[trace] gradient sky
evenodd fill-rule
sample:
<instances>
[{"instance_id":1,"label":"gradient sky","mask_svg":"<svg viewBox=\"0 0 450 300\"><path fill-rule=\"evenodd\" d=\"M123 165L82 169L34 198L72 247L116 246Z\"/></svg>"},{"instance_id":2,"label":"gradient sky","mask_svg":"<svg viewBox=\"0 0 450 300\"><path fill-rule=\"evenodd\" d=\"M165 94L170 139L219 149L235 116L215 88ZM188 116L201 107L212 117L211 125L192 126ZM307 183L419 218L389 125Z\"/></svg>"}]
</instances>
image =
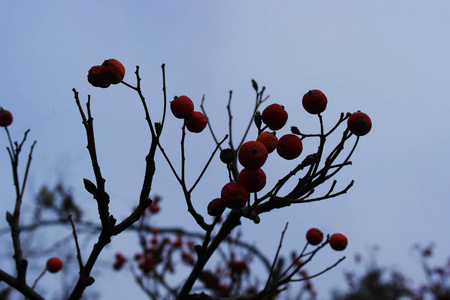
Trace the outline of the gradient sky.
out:
<instances>
[{"instance_id":1,"label":"gradient sky","mask_svg":"<svg viewBox=\"0 0 450 300\"><path fill-rule=\"evenodd\" d=\"M301 96L310 89L319 88L327 95L329 103L324 115L325 126L332 126L342 112L361 110L370 115L373 123L372 132L361 139L351 165L335 178L342 189L354 178L356 184L346 195L317 203L301 205L264 215L260 225L243 222L244 237L265 249L269 258L275 253L280 233L288 221L289 227L283 249L285 254L304 245L304 234L309 227L319 227L326 233L343 232L349 239L349 245L344 254L350 258L356 253L365 253L374 244L380 245L379 263L396 267L418 280L423 280L420 266L409 253L413 243L437 242L436 262L442 262L449 254L449 149L450 44L448 40L450 1L282 1L225 1L82 1L70 3L63 1L12 2L4 3L0 12L0 55L2 59L0 105L14 113L14 122L10 129L14 139L20 139L27 128L31 129L29 140L38 140L34 153L28 191L30 197L44 184L52 185L61 179L72 188L88 212L96 213L95 205L82 186L82 177L93 178L81 120L73 99L72 88L76 88L84 100L91 94L100 164L112 199L111 209L117 218L124 217L135 204L140 188L149 135L138 96L123 85L102 89L92 87L86 80L87 70L109 58L119 59L127 69L125 81L135 84L135 66L140 65L143 89L155 120L159 119L162 95L161 64L166 63L168 97L185 94L193 99L197 108L204 93L209 118L220 136L226 133L226 106L229 89L234 91L236 135L249 118L254 99L250 80L255 79L271 96L267 103L283 103L289 114L288 126L295 125L304 131L318 131L318 121L301 108ZM160 159L153 191L163 197L160 225L184 222L178 225L196 228L181 199L181 193L164 160ZM206 132L188 136L189 171L194 177L201 168L201 164L213 148L211 136ZM216 170L208 173L208 180L194 193L195 203L199 209L217 196L226 179L225 169L218 163ZM102 299L117 299L129 291L122 285L124 274L97 277L95 288L102 291ZM0 153L0 186L3 192L2 206L12 210L13 189L7 152ZM348 259L336 269L315 280L322 300L328 297L324 290L342 285L342 271L353 267L353 260ZM177 162L181 122L169 115L163 144L169 155ZM328 266L343 255L327 249L307 269L312 273ZM285 170L281 159L273 158L266 167L266 173L274 183ZM131 255L135 252L126 248L126 238L117 238L105 253L105 259L118 249ZM314 151L316 145L311 139L304 149ZM7 145L4 132L0 137L0 145ZM2 217L0 227L7 226ZM137 287L130 283L130 289L136 291Z\"/></svg>"}]
</instances>

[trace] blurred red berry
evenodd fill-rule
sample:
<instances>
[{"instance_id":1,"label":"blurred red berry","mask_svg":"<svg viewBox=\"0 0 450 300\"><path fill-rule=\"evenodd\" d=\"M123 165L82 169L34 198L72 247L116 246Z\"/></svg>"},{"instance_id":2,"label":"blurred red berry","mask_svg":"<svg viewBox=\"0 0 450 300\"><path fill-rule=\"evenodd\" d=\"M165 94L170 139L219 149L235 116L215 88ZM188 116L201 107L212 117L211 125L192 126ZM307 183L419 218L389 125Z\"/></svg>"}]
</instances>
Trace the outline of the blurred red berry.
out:
<instances>
[{"instance_id":1,"label":"blurred red berry","mask_svg":"<svg viewBox=\"0 0 450 300\"><path fill-rule=\"evenodd\" d=\"M146 273L152 271L154 269L154 265L153 261L151 257L145 256L143 260L139 265L139 267L142 271Z\"/></svg>"},{"instance_id":2,"label":"blurred red berry","mask_svg":"<svg viewBox=\"0 0 450 300\"><path fill-rule=\"evenodd\" d=\"M48 271L52 273L55 273L61 270L63 266L63 264L62 260L57 257L53 257L49 259L48 260L46 266Z\"/></svg>"},{"instance_id":3,"label":"blurred red berry","mask_svg":"<svg viewBox=\"0 0 450 300\"><path fill-rule=\"evenodd\" d=\"M116 260L122 262L126 262L127 259L126 258L123 254L119 253L117 253L116 256Z\"/></svg>"},{"instance_id":4,"label":"blurred red berry","mask_svg":"<svg viewBox=\"0 0 450 300\"><path fill-rule=\"evenodd\" d=\"M236 261L232 263L232 270L238 274L240 275L247 271L248 266L246 261Z\"/></svg>"},{"instance_id":5,"label":"blurred red berry","mask_svg":"<svg viewBox=\"0 0 450 300\"><path fill-rule=\"evenodd\" d=\"M174 241L176 242L173 242L172 246L176 248L178 248L182 246L182 237L180 236L178 236L176 240Z\"/></svg>"},{"instance_id":6,"label":"blurred red berry","mask_svg":"<svg viewBox=\"0 0 450 300\"><path fill-rule=\"evenodd\" d=\"M191 240L188 240L190 241L186 241L188 242L186 243L188 247L191 252L195 252L195 242Z\"/></svg>"},{"instance_id":7,"label":"blurred red berry","mask_svg":"<svg viewBox=\"0 0 450 300\"><path fill-rule=\"evenodd\" d=\"M115 270L119 270L123 267L123 263L118 261L116 261L113 265L113 269Z\"/></svg>"},{"instance_id":8,"label":"blurred red berry","mask_svg":"<svg viewBox=\"0 0 450 300\"><path fill-rule=\"evenodd\" d=\"M155 204L151 204L149 207L150 212L154 213L158 213L160 211L160 207L159 206Z\"/></svg>"},{"instance_id":9,"label":"blurred red berry","mask_svg":"<svg viewBox=\"0 0 450 300\"><path fill-rule=\"evenodd\" d=\"M194 259L191 254L190 254L187 252L183 251L181 255L182 255L182 259L185 263L189 265L193 265L195 263Z\"/></svg>"}]
</instances>

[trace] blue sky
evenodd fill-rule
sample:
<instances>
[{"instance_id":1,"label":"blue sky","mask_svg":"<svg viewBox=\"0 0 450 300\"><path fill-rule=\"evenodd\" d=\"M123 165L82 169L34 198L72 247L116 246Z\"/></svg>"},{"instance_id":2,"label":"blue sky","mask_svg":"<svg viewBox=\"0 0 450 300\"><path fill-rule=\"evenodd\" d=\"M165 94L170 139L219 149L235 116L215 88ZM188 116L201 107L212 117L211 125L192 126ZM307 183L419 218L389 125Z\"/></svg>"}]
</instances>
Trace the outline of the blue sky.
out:
<instances>
[{"instance_id":1,"label":"blue sky","mask_svg":"<svg viewBox=\"0 0 450 300\"><path fill-rule=\"evenodd\" d=\"M444 261L449 249L448 195L449 137L449 46L448 37L450 3L446 1L410 1L284 1L282 6L276 1L81 1L71 3L55 1L5 3L0 13L0 31L2 63L0 105L14 113L14 123L10 129L12 136L19 140L27 128L32 129L29 138L37 140L29 185L30 196L43 184L52 184L62 178L95 216L95 207L89 196L82 188L82 177L92 178L83 128L73 99L72 88L77 88L83 100L91 94L101 166L112 201L111 208L117 217L124 217L134 205L142 180L144 156L148 146L144 115L137 97L132 91L120 85L101 90L90 86L86 79L88 69L108 58L118 58L128 70L124 80L134 85L134 66L140 65L143 88L154 117L158 120L161 107L161 64L166 63L168 97L184 94L192 97L197 108L204 93L211 122L220 135L226 133L226 105L229 89L234 91L236 133L247 120L254 100L251 79L268 88L269 103L282 103L289 113L288 124L310 131L318 130L318 120L301 109L301 96L311 88L321 89L330 100L324 116L326 126L332 126L340 112L361 110L369 114L373 122L373 131L361 140L350 166L337 176L338 186L343 187L353 178L356 184L345 196L318 203L298 206L265 215L258 226L244 222L244 236L266 249L269 256L275 252L279 236L287 221L289 225L284 251L303 247L305 231L311 227L320 227L325 233L342 232L349 237L349 246L345 253L349 258L375 244L380 244L380 263L393 265L421 281L420 267L409 254L412 244L437 241L437 261ZM160 225L182 220L182 225L195 227L180 199L181 192L164 162L161 158L153 190L164 197ZM198 174L202 160L213 148L212 139L206 131L198 135L189 135L190 174ZM204 206L219 193L226 177L224 170L209 173L208 180L194 193L198 207ZM6 150L0 157L1 173L2 205L12 208L13 190ZM178 156L179 120L168 117L164 146L176 162ZM341 267L315 280L319 286L327 289L342 284L341 270L354 266L349 259ZM342 256L329 250L309 268L312 272L332 263ZM272 173L266 172L274 182L285 170L282 161L274 157L267 165ZM120 276L97 280L97 288L122 280ZM113 242L111 249L123 249L125 241L120 238ZM316 145L310 140L304 148L314 150ZM6 136L1 134L0 145L6 145ZM271 240L260 238L263 231ZM0 219L1 227L7 226L5 220Z\"/></svg>"}]
</instances>

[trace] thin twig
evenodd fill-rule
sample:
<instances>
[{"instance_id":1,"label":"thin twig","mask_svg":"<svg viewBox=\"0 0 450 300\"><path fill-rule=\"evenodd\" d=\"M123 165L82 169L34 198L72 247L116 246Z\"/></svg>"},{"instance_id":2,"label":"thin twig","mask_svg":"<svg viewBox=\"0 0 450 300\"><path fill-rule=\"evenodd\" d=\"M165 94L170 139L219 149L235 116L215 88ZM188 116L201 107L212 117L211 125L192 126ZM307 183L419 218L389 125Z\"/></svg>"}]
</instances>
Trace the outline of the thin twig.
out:
<instances>
[{"instance_id":1,"label":"thin twig","mask_svg":"<svg viewBox=\"0 0 450 300\"><path fill-rule=\"evenodd\" d=\"M317 277L334 268L335 267L346 258L345 256L341 258L335 263L331 266L318 273L311 276L306 277L306 278L296 279L292 279L289 281L293 282L297 282L300 281L309 280L313 278Z\"/></svg>"},{"instance_id":2,"label":"thin twig","mask_svg":"<svg viewBox=\"0 0 450 300\"><path fill-rule=\"evenodd\" d=\"M46 267L36 279L33 284L31 288L34 289L35 289L36 286L38 282L45 274L47 270L47 269ZM27 299L26 297L25 300Z\"/></svg>"},{"instance_id":3,"label":"thin twig","mask_svg":"<svg viewBox=\"0 0 450 300\"><path fill-rule=\"evenodd\" d=\"M206 170L211 162L215 154L220 147L225 141L228 137L228 135L226 135L217 145L201 172L195 183L193 185L189 190L188 192L191 193L199 182L206 171Z\"/></svg>"},{"instance_id":4,"label":"thin twig","mask_svg":"<svg viewBox=\"0 0 450 300\"><path fill-rule=\"evenodd\" d=\"M272 278L275 265L278 259L279 254L282 247L282 243L284 238L285 233L288 227L288 223L287 222L284 229L282 232L278 246L274 259L272 264L268 278L264 289L265 290L268 288L270 281Z\"/></svg>"},{"instance_id":5,"label":"thin twig","mask_svg":"<svg viewBox=\"0 0 450 300\"><path fill-rule=\"evenodd\" d=\"M79 245L78 240L76 229L73 220L72 215L69 215L68 218L70 222L72 227L72 231L76 247L77 253L77 258L79 265L80 271L82 270L84 266L82 260L81 253Z\"/></svg>"}]
</instances>

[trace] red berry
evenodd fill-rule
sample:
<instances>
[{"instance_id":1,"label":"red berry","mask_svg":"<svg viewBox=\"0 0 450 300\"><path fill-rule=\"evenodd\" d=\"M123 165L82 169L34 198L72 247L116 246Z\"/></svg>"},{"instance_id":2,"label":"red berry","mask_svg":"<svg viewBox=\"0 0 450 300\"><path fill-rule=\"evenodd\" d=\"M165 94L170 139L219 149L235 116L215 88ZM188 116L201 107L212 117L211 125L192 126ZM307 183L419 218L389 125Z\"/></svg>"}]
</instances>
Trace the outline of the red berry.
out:
<instances>
[{"instance_id":1,"label":"red berry","mask_svg":"<svg viewBox=\"0 0 450 300\"><path fill-rule=\"evenodd\" d=\"M190 240L186 243L190 251L194 253L195 251L195 242L191 240Z\"/></svg>"},{"instance_id":2,"label":"red berry","mask_svg":"<svg viewBox=\"0 0 450 300\"><path fill-rule=\"evenodd\" d=\"M117 261L113 264L114 271L115 270L120 270L123 266L123 262Z\"/></svg>"},{"instance_id":3,"label":"red berry","mask_svg":"<svg viewBox=\"0 0 450 300\"><path fill-rule=\"evenodd\" d=\"M195 262L194 257L193 259L192 255L185 251L184 251L181 253L182 259L185 263L189 265L193 265Z\"/></svg>"},{"instance_id":4,"label":"red berry","mask_svg":"<svg viewBox=\"0 0 450 300\"><path fill-rule=\"evenodd\" d=\"M348 243L348 241L346 237L342 234L338 233L336 233L331 236L329 241L330 243L331 248L337 251L341 251L345 249Z\"/></svg>"},{"instance_id":5,"label":"red berry","mask_svg":"<svg viewBox=\"0 0 450 300\"><path fill-rule=\"evenodd\" d=\"M302 143L301 139L297 136L293 134L286 134L280 138L278 142L277 151L280 156L285 159L290 160L297 158L301 153L303 149Z\"/></svg>"},{"instance_id":6,"label":"red berry","mask_svg":"<svg viewBox=\"0 0 450 300\"><path fill-rule=\"evenodd\" d=\"M347 121L347 125L349 130L354 134L357 136L363 136L370 132L371 128L372 128L372 124L371 120L368 115L362 112L358 111L350 115L350 116Z\"/></svg>"},{"instance_id":7,"label":"red berry","mask_svg":"<svg viewBox=\"0 0 450 300\"><path fill-rule=\"evenodd\" d=\"M302 104L304 108L308 113L313 114L318 114L322 112L326 109L327 103L327 98L322 91L318 90L310 90L303 96L302 100Z\"/></svg>"},{"instance_id":8,"label":"red berry","mask_svg":"<svg viewBox=\"0 0 450 300\"><path fill-rule=\"evenodd\" d=\"M319 229L315 228L312 228L307 231L306 238L309 244L313 245L317 245L321 243L323 239L323 234Z\"/></svg>"},{"instance_id":9,"label":"red berry","mask_svg":"<svg viewBox=\"0 0 450 300\"><path fill-rule=\"evenodd\" d=\"M95 88L96 87L106 88L110 86L110 83L106 81L101 71L102 70L102 66L98 65L96 66L94 66L89 70L87 78L88 78L88 82L92 84Z\"/></svg>"},{"instance_id":10,"label":"red berry","mask_svg":"<svg viewBox=\"0 0 450 300\"><path fill-rule=\"evenodd\" d=\"M229 208L233 209L238 208L245 206L249 199L249 193L243 184L236 182L229 182L222 188L221 193L221 200L223 204Z\"/></svg>"},{"instance_id":11,"label":"red berry","mask_svg":"<svg viewBox=\"0 0 450 300\"><path fill-rule=\"evenodd\" d=\"M288 114L282 106L278 104L272 104L265 108L261 116L263 122L272 130L277 130L282 128L286 123L288 118Z\"/></svg>"},{"instance_id":12,"label":"red berry","mask_svg":"<svg viewBox=\"0 0 450 300\"><path fill-rule=\"evenodd\" d=\"M263 189L266 184L266 176L263 170L262 169L258 169L250 170L245 168L244 167L239 174L238 181L239 183L243 184L246 188L248 192L257 192Z\"/></svg>"},{"instance_id":13,"label":"red berry","mask_svg":"<svg viewBox=\"0 0 450 300\"><path fill-rule=\"evenodd\" d=\"M8 111L1 108L0 109L0 126L2 127L6 127L8 126L13 122L13 118L12 114Z\"/></svg>"},{"instance_id":14,"label":"red berry","mask_svg":"<svg viewBox=\"0 0 450 300\"><path fill-rule=\"evenodd\" d=\"M154 213L158 213L160 211L160 207L156 204L152 203L149 207L148 210L149 208L150 212Z\"/></svg>"},{"instance_id":15,"label":"red berry","mask_svg":"<svg viewBox=\"0 0 450 300\"><path fill-rule=\"evenodd\" d=\"M125 69L124 67L118 60L114 59L109 59L104 61L101 67L101 72L106 82L112 84L117 84L121 82L124 78L125 73Z\"/></svg>"},{"instance_id":16,"label":"red berry","mask_svg":"<svg viewBox=\"0 0 450 300\"><path fill-rule=\"evenodd\" d=\"M256 141L250 141L243 144L240 148L238 154L238 158L241 165L248 169L258 169L263 166L268 156L268 151L265 145L260 142Z\"/></svg>"},{"instance_id":17,"label":"red berry","mask_svg":"<svg viewBox=\"0 0 450 300\"><path fill-rule=\"evenodd\" d=\"M203 113L199 112L193 112L191 116L186 119L186 128L191 132L198 133L202 131L206 126L208 121L206 116Z\"/></svg>"},{"instance_id":18,"label":"red berry","mask_svg":"<svg viewBox=\"0 0 450 300\"><path fill-rule=\"evenodd\" d=\"M232 268L234 271L236 273L240 275L242 274L247 270L248 266L246 261L236 261L232 263Z\"/></svg>"},{"instance_id":19,"label":"red berry","mask_svg":"<svg viewBox=\"0 0 450 300\"><path fill-rule=\"evenodd\" d=\"M189 97L183 95L179 97L175 97L173 101L170 102L170 107L173 114L176 118L183 119L188 118L194 111L194 105L192 101Z\"/></svg>"},{"instance_id":20,"label":"red berry","mask_svg":"<svg viewBox=\"0 0 450 300\"><path fill-rule=\"evenodd\" d=\"M154 265L153 261L151 257L145 256L143 261L141 263L140 261L139 267L143 272L147 273L153 270L154 269Z\"/></svg>"},{"instance_id":21,"label":"red berry","mask_svg":"<svg viewBox=\"0 0 450 300\"><path fill-rule=\"evenodd\" d=\"M52 273L55 273L61 270L63 266L63 262L59 258L55 257L51 257L53 258L48 259L46 266L48 271Z\"/></svg>"},{"instance_id":22,"label":"red berry","mask_svg":"<svg viewBox=\"0 0 450 300\"><path fill-rule=\"evenodd\" d=\"M182 235L178 236L176 240L173 242L172 246L176 248L178 248L182 246L182 236L180 236Z\"/></svg>"},{"instance_id":23,"label":"red berry","mask_svg":"<svg viewBox=\"0 0 450 300\"><path fill-rule=\"evenodd\" d=\"M269 153L273 152L276 148L278 144L278 138L273 134L267 131L263 131L258 137L257 140L265 145Z\"/></svg>"},{"instance_id":24,"label":"red berry","mask_svg":"<svg viewBox=\"0 0 450 300\"><path fill-rule=\"evenodd\" d=\"M127 259L126 258L123 254L119 253L116 253L116 261L124 263L122 262L126 262Z\"/></svg>"}]
</instances>

